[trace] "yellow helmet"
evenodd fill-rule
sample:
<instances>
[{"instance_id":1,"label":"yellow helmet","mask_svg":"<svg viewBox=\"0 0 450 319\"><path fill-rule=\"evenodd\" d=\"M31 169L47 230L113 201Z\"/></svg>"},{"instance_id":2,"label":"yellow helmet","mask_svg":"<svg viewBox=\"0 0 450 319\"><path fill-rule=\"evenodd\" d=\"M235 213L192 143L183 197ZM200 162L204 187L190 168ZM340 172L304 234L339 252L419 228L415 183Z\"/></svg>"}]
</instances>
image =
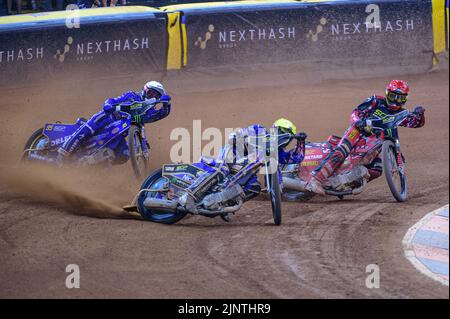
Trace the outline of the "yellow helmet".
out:
<instances>
[{"instance_id":1,"label":"yellow helmet","mask_svg":"<svg viewBox=\"0 0 450 319\"><path fill-rule=\"evenodd\" d=\"M286 133L295 134L297 133L297 129L296 127L291 121L284 118L280 118L273 123L273 127L276 127L281 130L282 133Z\"/></svg>"}]
</instances>

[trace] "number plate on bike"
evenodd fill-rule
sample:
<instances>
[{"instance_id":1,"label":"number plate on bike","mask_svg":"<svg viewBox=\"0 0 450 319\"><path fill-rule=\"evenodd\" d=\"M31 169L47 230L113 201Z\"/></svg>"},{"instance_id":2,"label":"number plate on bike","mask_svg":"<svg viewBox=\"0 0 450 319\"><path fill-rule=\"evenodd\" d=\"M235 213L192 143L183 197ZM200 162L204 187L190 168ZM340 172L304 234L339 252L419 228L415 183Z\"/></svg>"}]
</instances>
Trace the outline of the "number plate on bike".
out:
<instances>
[{"instance_id":1,"label":"number plate on bike","mask_svg":"<svg viewBox=\"0 0 450 319\"><path fill-rule=\"evenodd\" d=\"M205 172L204 170L192 165L188 164L165 164L163 167L163 175L165 176L169 175L186 174L190 175L195 178L196 178Z\"/></svg>"},{"instance_id":2,"label":"number plate on bike","mask_svg":"<svg viewBox=\"0 0 450 319\"><path fill-rule=\"evenodd\" d=\"M163 171L162 175L168 179L172 185L177 187L183 189L187 187L195 181L199 176L205 172L204 170L195 166L188 164L167 164L163 166Z\"/></svg>"}]
</instances>

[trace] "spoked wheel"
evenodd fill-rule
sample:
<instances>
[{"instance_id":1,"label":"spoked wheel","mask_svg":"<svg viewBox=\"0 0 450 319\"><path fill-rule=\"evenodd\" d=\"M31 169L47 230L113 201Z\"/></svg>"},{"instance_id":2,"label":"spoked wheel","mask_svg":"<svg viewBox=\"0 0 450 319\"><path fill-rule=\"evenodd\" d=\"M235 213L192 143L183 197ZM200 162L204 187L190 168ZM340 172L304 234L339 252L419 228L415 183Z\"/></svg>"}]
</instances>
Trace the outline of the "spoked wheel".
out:
<instances>
[{"instance_id":1,"label":"spoked wheel","mask_svg":"<svg viewBox=\"0 0 450 319\"><path fill-rule=\"evenodd\" d=\"M137 125L131 125L128 136L128 142L130 153L130 158L134 173L137 179L142 179L146 176L148 169L148 156L145 155L143 149L143 142L140 129Z\"/></svg>"},{"instance_id":2,"label":"spoked wheel","mask_svg":"<svg viewBox=\"0 0 450 319\"><path fill-rule=\"evenodd\" d=\"M272 208L273 217L275 225L280 225L281 223L282 218L281 203L281 192L280 188L279 181L278 171L273 172L275 173L269 174L268 179L269 183L268 188L267 190L270 197Z\"/></svg>"},{"instance_id":3,"label":"spoked wheel","mask_svg":"<svg viewBox=\"0 0 450 319\"><path fill-rule=\"evenodd\" d=\"M398 157L402 155L398 153L395 145L391 140L387 140L383 142L382 150L382 154L383 168L386 178L389 187L393 196L399 202L403 202L407 200L407 184L406 179L405 164L402 160L398 161Z\"/></svg>"},{"instance_id":4,"label":"spoked wheel","mask_svg":"<svg viewBox=\"0 0 450 319\"><path fill-rule=\"evenodd\" d=\"M141 187L141 191L137 199L136 206L137 204L138 211L145 220L147 220L158 223L168 224L172 224L177 222L183 218L187 213L183 211L173 211L173 212L154 210L156 209L150 209L144 206L144 202L147 197L165 199L167 199L167 192L163 191L167 184L167 179L162 176L162 170L158 169L151 174L144 182ZM161 192L155 192L155 190L161 190ZM150 189L153 191L145 191Z\"/></svg>"},{"instance_id":5,"label":"spoked wheel","mask_svg":"<svg viewBox=\"0 0 450 319\"><path fill-rule=\"evenodd\" d=\"M24 148L24 152L21 159L21 162L27 162L30 160L29 157L32 153L33 154L41 156L46 156L48 152L44 151L44 150L48 148L48 138L43 133L43 128L40 128L34 132L28 140Z\"/></svg>"}]
</instances>

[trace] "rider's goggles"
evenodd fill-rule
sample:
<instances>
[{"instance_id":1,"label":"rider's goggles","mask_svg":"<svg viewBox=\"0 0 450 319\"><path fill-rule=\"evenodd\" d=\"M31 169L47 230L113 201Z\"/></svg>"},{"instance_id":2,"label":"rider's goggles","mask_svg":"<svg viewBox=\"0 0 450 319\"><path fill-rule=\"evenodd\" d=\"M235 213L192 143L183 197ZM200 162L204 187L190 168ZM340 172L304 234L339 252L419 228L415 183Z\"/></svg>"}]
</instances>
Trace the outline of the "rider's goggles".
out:
<instances>
[{"instance_id":1,"label":"rider's goggles","mask_svg":"<svg viewBox=\"0 0 450 319\"><path fill-rule=\"evenodd\" d=\"M146 98L150 99L153 98L157 99L161 97L161 94L155 90L151 89L149 89L145 92Z\"/></svg>"},{"instance_id":2,"label":"rider's goggles","mask_svg":"<svg viewBox=\"0 0 450 319\"><path fill-rule=\"evenodd\" d=\"M292 134L292 130L288 128L284 127L278 127L280 135L281 134Z\"/></svg>"},{"instance_id":3,"label":"rider's goggles","mask_svg":"<svg viewBox=\"0 0 450 319\"><path fill-rule=\"evenodd\" d=\"M407 102L408 96L407 94L399 94L394 92L388 91L387 94L387 99L389 103L393 103L400 106L404 105Z\"/></svg>"}]
</instances>

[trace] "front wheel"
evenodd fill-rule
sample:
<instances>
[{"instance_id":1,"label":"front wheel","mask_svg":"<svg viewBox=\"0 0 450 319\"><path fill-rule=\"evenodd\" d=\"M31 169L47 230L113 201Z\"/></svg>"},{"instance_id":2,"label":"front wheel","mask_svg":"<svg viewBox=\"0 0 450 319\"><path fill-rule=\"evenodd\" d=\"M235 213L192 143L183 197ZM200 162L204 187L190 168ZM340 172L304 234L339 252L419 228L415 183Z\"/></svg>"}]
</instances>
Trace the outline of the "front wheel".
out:
<instances>
[{"instance_id":1,"label":"front wheel","mask_svg":"<svg viewBox=\"0 0 450 319\"><path fill-rule=\"evenodd\" d=\"M387 182L391 192L395 199L399 202L403 202L407 200L407 186L406 179L405 164L401 158L401 154L398 153L395 145L391 140L387 140L383 142L382 150L382 154L383 168Z\"/></svg>"},{"instance_id":2,"label":"front wheel","mask_svg":"<svg viewBox=\"0 0 450 319\"><path fill-rule=\"evenodd\" d=\"M158 169L151 174L143 183L140 189L140 192L137 198L137 202L136 203L138 211L144 219L150 221L158 223L167 224L172 224L177 222L186 216L187 212L177 211L170 212L164 211L159 211L154 209L150 209L144 206L144 202L147 197L154 197L163 199L167 199L166 197L167 192L162 191L160 192L154 192L154 190L160 190L164 189L167 184L167 179L162 176L162 169ZM150 188L152 192L148 191Z\"/></svg>"},{"instance_id":3,"label":"front wheel","mask_svg":"<svg viewBox=\"0 0 450 319\"><path fill-rule=\"evenodd\" d=\"M128 135L128 144L130 152L130 158L134 173L137 179L141 180L146 176L148 169L149 162L148 155L144 154L143 139L142 140L141 129L136 125L131 125Z\"/></svg>"},{"instance_id":4,"label":"front wheel","mask_svg":"<svg viewBox=\"0 0 450 319\"><path fill-rule=\"evenodd\" d=\"M282 218L281 203L281 192L280 188L279 181L278 171L273 172L275 173L269 174L269 188L268 190L271 202L272 208L273 217L275 225L280 225L281 223Z\"/></svg>"}]
</instances>

